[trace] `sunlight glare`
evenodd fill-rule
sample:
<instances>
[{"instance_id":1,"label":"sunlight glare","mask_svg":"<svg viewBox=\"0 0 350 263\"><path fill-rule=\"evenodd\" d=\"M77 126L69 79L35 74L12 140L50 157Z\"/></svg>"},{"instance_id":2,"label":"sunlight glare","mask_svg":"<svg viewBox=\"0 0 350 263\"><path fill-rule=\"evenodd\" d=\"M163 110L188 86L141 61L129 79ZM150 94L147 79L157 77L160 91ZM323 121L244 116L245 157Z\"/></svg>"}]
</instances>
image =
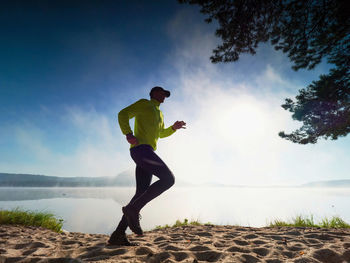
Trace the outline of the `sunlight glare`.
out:
<instances>
[{"instance_id":1,"label":"sunlight glare","mask_svg":"<svg viewBox=\"0 0 350 263\"><path fill-rule=\"evenodd\" d=\"M224 137L228 141L237 143L246 142L251 140L255 141L257 137L261 138L263 136L265 128L265 121L266 117L263 111L258 104L247 101L230 104L230 108L221 108L221 113L216 116L221 116L217 119L217 123L219 128L220 137Z\"/></svg>"}]
</instances>

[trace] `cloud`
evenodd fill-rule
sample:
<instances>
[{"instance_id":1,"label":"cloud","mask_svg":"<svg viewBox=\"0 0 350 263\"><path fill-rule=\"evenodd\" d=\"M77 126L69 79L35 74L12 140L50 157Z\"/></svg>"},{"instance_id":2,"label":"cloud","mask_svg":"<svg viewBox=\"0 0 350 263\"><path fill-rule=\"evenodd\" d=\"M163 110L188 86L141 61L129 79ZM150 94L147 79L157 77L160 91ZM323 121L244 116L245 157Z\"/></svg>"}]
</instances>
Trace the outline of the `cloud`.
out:
<instances>
[{"instance_id":1,"label":"cloud","mask_svg":"<svg viewBox=\"0 0 350 263\"><path fill-rule=\"evenodd\" d=\"M298 184L315 180L336 179L346 173L333 174L333 167L338 164L334 154L338 151L337 147L328 142L305 146L293 144L279 137L278 132L282 130L290 131L301 125L291 120L290 114L280 107L286 97L293 97L296 91L302 87L300 83L288 78L283 66L283 73L274 65L265 60L263 70L252 67L246 71L244 78L239 68L250 68L245 59L230 65L211 64L208 58L215 41L208 31L199 25L191 24L185 12L181 12L170 23L169 35L180 43L168 57L177 73L170 72L165 77L176 95L168 100L162 107L169 125L176 120L185 120L188 124L188 129L179 131L171 137L159 141L158 151L173 170L178 178L196 183L215 182L226 184L266 185L271 184ZM257 55L254 59L261 60L261 56ZM273 59L278 62L284 59Z\"/></svg>"},{"instance_id":2,"label":"cloud","mask_svg":"<svg viewBox=\"0 0 350 263\"><path fill-rule=\"evenodd\" d=\"M24 160L18 160L11 163L0 163L1 172L8 172L43 174L57 176L114 176L123 171L130 168L132 163L128 155L128 145L121 140L122 138L114 119L109 119L103 114L97 112L93 108L89 110L84 110L78 107L67 107L63 118L63 126L68 128L75 133L71 135L77 140L71 150L62 152L57 149L49 136L50 129L46 129L38 127L33 124L21 124L11 128L15 131L15 138L17 145L21 152L30 161ZM61 142L65 144L68 142Z\"/></svg>"},{"instance_id":3,"label":"cloud","mask_svg":"<svg viewBox=\"0 0 350 263\"><path fill-rule=\"evenodd\" d=\"M329 177L337 160L334 156L334 149L323 144L306 146L296 145L282 139L278 136L278 132L289 127L295 126L290 117L280 106L280 97L272 93L268 94L258 95L244 89L242 90L234 83L230 86L221 86L220 81L204 79L202 75L189 86L183 85L184 90L197 90L192 95L188 95L186 99L188 103L179 101L172 102L169 100L165 115L167 120L179 120L184 119L188 124L188 129L179 131L171 137L159 142L159 151L161 156L165 156L176 174L182 179L200 183L211 181L229 184L249 184L258 185L284 183L301 183L307 181L324 179Z\"/></svg>"}]
</instances>

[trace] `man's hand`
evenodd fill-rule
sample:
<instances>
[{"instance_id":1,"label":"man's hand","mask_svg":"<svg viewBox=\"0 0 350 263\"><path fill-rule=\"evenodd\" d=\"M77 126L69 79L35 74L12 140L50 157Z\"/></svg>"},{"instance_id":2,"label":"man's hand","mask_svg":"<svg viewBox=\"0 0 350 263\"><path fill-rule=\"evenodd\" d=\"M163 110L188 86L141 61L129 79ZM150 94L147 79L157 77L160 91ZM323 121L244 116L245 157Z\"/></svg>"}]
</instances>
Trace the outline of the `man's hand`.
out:
<instances>
[{"instance_id":1,"label":"man's hand","mask_svg":"<svg viewBox=\"0 0 350 263\"><path fill-rule=\"evenodd\" d=\"M129 143L133 145L137 145L139 143L136 137L131 133L130 133L126 135L126 138Z\"/></svg>"},{"instance_id":2,"label":"man's hand","mask_svg":"<svg viewBox=\"0 0 350 263\"><path fill-rule=\"evenodd\" d=\"M183 121L177 121L172 125L172 129L175 130L183 128L183 129L187 128L185 127L186 125L187 124Z\"/></svg>"}]
</instances>

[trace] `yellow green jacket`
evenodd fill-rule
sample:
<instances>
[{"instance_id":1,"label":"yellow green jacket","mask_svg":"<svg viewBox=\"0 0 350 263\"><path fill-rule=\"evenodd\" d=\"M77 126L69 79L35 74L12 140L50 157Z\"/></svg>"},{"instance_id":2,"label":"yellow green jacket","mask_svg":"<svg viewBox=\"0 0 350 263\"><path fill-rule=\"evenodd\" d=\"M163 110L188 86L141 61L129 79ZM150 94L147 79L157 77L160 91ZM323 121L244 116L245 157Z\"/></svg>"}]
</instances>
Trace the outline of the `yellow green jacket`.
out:
<instances>
[{"instance_id":1,"label":"yellow green jacket","mask_svg":"<svg viewBox=\"0 0 350 263\"><path fill-rule=\"evenodd\" d=\"M133 104L121 110L118 115L118 120L121 130L124 135L128 134L132 132L129 122L131 118L135 117L134 130L134 135L138 140L139 144L147 144L151 146L155 151L157 147L157 142L158 138L163 138L169 136L175 132L172 127L164 128L163 115L159 108L160 103L154 99L149 100L145 99L141 99ZM137 146L135 145L131 145L131 148Z\"/></svg>"}]
</instances>

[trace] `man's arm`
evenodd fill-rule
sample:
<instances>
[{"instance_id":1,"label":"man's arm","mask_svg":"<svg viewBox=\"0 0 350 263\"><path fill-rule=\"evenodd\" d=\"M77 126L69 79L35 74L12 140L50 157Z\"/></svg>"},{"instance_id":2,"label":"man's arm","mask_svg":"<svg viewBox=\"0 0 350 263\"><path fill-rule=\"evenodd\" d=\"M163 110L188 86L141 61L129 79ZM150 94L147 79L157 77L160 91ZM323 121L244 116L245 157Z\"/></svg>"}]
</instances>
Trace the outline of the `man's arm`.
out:
<instances>
[{"instance_id":1,"label":"man's arm","mask_svg":"<svg viewBox=\"0 0 350 263\"><path fill-rule=\"evenodd\" d=\"M133 144L138 144L137 138L134 136L131 128L129 122L130 119L136 116L137 113L141 111L143 102L145 100L139 100L133 104L121 110L118 114L118 120L120 128L123 134L126 135L126 138L129 143L135 145Z\"/></svg>"},{"instance_id":2,"label":"man's arm","mask_svg":"<svg viewBox=\"0 0 350 263\"><path fill-rule=\"evenodd\" d=\"M174 134L176 130L171 127L173 126L171 126L165 129L164 128L163 126L160 132L160 138L164 138L169 136L173 134L173 132Z\"/></svg>"},{"instance_id":3,"label":"man's arm","mask_svg":"<svg viewBox=\"0 0 350 263\"><path fill-rule=\"evenodd\" d=\"M160 135L160 139L161 138L167 137L171 135L178 129L184 128L185 130L186 126L185 128L186 123L183 121L176 121L173 125L165 129L164 128L164 123L162 123Z\"/></svg>"},{"instance_id":4,"label":"man's arm","mask_svg":"<svg viewBox=\"0 0 350 263\"><path fill-rule=\"evenodd\" d=\"M138 139L131 133L129 134L127 134L126 137L127 140L130 144L135 145L139 144Z\"/></svg>"}]
</instances>

